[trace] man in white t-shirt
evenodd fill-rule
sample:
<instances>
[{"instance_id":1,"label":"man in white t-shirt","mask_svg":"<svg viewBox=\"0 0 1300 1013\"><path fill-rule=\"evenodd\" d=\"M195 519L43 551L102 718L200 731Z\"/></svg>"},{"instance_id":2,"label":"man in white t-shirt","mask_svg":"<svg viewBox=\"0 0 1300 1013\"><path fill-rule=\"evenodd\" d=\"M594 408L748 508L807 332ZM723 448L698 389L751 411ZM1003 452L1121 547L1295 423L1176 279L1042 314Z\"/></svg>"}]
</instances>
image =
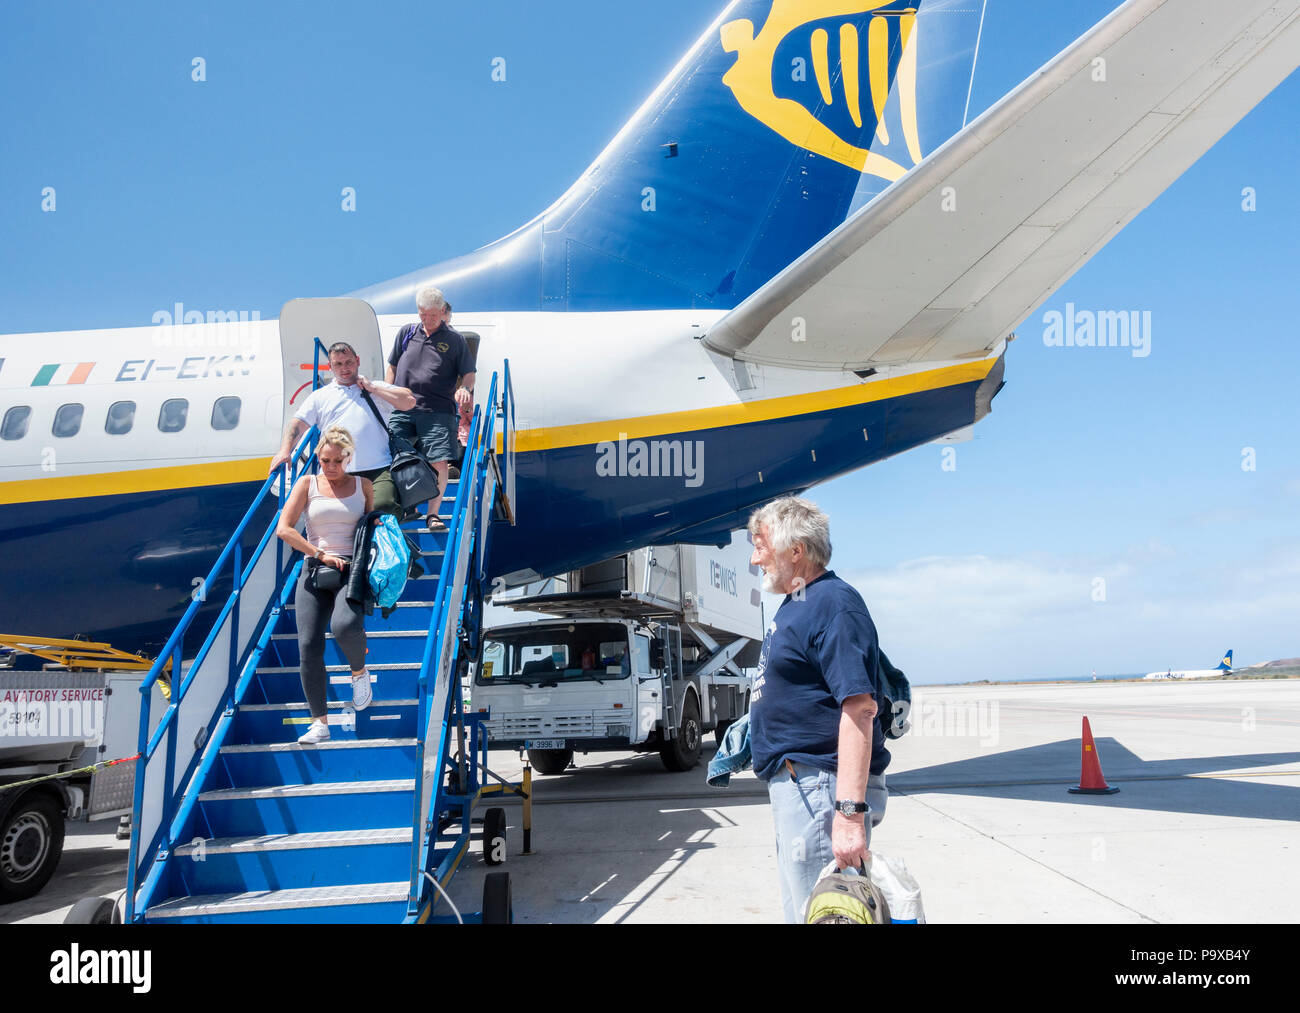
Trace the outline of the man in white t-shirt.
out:
<instances>
[{"instance_id":1,"label":"man in white t-shirt","mask_svg":"<svg viewBox=\"0 0 1300 1013\"><path fill-rule=\"evenodd\" d=\"M337 341L329 349L328 359L334 382L318 388L306 398L286 428L279 452L271 459L270 472L289 459L298 440L313 425L323 432L332 425L342 426L352 435L355 447L354 455L347 468L348 472L370 480L374 488L374 509L400 516L401 510L388 468L391 462L388 433L362 394L367 391L385 421L394 409L410 410L417 400L409 389L365 378L359 374L359 358L351 345Z\"/></svg>"}]
</instances>

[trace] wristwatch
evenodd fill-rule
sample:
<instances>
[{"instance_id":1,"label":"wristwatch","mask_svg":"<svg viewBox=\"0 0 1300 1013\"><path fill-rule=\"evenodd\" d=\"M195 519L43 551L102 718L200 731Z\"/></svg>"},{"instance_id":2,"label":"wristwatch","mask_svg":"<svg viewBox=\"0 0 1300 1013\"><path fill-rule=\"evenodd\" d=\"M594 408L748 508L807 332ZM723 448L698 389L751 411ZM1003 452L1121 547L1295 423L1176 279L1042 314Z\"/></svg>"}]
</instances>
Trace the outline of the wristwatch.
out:
<instances>
[{"instance_id":1,"label":"wristwatch","mask_svg":"<svg viewBox=\"0 0 1300 1013\"><path fill-rule=\"evenodd\" d=\"M860 802L844 800L837 800L834 805L834 809L838 812L847 815L853 816L866 814L872 812L869 804L864 801Z\"/></svg>"}]
</instances>

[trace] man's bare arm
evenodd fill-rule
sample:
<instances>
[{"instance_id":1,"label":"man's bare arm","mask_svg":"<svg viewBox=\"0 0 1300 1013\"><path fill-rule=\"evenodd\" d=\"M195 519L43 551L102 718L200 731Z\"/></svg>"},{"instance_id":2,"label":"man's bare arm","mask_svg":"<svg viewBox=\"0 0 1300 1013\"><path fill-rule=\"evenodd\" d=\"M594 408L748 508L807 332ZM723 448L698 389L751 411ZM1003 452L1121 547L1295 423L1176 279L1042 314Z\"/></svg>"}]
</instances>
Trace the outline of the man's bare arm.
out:
<instances>
[{"instance_id":1,"label":"man's bare arm","mask_svg":"<svg viewBox=\"0 0 1300 1013\"><path fill-rule=\"evenodd\" d=\"M286 427L280 448L276 455L272 458L268 474L274 472L276 468L290 459L295 445L308 426L299 418L293 418Z\"/></svg>"},{"instance_id":2,"label":"man's bare arm","mask_svg":"<svg viewBox=\"0 0 1300 1013\"><path fill-rule=\"evenodd\" d=\"M836 786L837 800L865 802L872 750L873 719L877 712L876 702L871 695L861 694L843 700L839 729ZM836 812L832 829L832 849L840 868L856 868L870 856L866 844L864 815L851 816Z\"/></svg>"},{"instance_id":3,"label":"man's bare arm","mask_svg":"<svg viewBox=\"0 0 1300 1013\"><path fill-rule=\"evenodd\" d=\"M416 405L416 398L408 388L394 386L390 381L380 382L360 377L359 381L364 389L388 402L397 410L408 411ZM393 371L390 365L389 372Z\"/></svg>"},{"instance_id":4,"label":"man's bare arm","mask_svg":"<svg viewBox=\"0 0 1300 1013\"><path fill-rule=\"evenodd\" d=\"M838 746L837 790L840 800L865 801L872 749L873 719L877 712L877 706L873 697L867 694L846 698L842 705Z\"/></svg>"},{"instance_id":5,"label":"man's bare arm","mask_svg":"<svg viewBox=\"0 0 1300 1013\"><path fill-rule=\"evenodd\" d=\"M476 372L471 372L460 377L457 387L455 399L458 404L468 401L472 403L472 396L473 390L476 380ZM466 396L461 398L460 394L461 390L466 391Z\"/></svg>"}]
</instances>

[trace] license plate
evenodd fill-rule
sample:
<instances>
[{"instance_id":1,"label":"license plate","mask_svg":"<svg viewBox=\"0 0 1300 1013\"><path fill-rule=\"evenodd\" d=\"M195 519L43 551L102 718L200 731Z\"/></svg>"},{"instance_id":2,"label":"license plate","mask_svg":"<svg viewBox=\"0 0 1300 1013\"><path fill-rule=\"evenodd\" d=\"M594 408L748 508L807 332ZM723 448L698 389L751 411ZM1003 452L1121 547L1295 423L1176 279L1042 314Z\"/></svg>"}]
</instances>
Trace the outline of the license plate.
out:
<instances>
[{"instance_id":1,"label":"license plate","mask_svg":"<svg viewBox=\"0 0 1300 1013\"><path fill-rule=\"evenodd\" d=\"M525 749L552 750L557 750L566 748L564 739L538 739L534 740L526 740L525 745Z\"/></svg>"}]
</instances>

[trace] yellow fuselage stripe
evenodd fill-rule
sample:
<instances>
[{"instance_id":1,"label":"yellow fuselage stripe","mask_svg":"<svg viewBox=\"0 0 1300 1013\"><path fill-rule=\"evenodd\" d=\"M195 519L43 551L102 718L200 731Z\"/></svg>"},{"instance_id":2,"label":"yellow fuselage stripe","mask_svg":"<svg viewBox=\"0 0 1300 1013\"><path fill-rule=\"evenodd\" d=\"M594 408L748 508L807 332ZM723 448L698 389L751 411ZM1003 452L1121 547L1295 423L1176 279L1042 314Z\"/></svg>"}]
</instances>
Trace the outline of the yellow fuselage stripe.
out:
<instances>
[{"instance_id":1,"label":"yellow fuselage stripe","mask_svg":"<svg viewBox=\"0 0 1300 1013\"><path fill-rule=\"evenodd\" d=\"M995 360L985 359L837 389L632 418L521 430L516 433L515 451L522 453L652 437L673 433L686 433L788 418L889 399L985 379ZM0 483L0 505L195 488L265 480L270 457L74 476L60 476Z\"/></svg>"},{"instance_id":2,"label":"yellow fuselage stripe","mask_svg":"<svg viewBox=\"0 0 1300 1013\"><path fill-rule=\"evenodd\" d=\"M74 476L55 476L38 479L0 483L0 505L36 502L204 487L244 482L265 481L270 461L270 455L259 458L155 468L133 469L124 471Z\"/></svg>"},{"instance_id":3,"label":"yellow fuselage stripe","mask_svg":"<svg viewBox=\"0 0 1300 1013\"><path fill-rule=\"evenodd\" d=\"M786 418L879 401L984 379L992 369L995 360L985 359L836 389L628 419L524 430L516 433L516 452L526 452L588 445L625 438L640 439L671 433L691 432Z\"/></svg>"}]
</instances>

